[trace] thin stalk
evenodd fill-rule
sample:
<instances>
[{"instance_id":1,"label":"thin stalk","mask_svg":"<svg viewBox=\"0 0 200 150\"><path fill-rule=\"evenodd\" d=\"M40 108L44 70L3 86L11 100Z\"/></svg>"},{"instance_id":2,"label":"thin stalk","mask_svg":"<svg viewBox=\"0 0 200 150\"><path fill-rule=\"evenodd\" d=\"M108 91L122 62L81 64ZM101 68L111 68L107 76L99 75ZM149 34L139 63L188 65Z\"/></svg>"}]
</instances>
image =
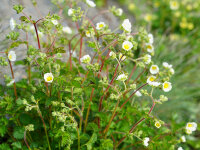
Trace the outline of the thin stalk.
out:
<instances>
[{"instance_id":1,"label":"thin stalk","mask_svg":"<svg viewBox=\"0 0 200 150\"><path fill-rule=\"evenodd\" d=\"M86 132L87 123L90 111L91 105L90 103L87 110L86 118L85 121L84 132ZM92 91L90 97L90 102L92 102L93 92L94 94L94 88L92 88Z\"/></svg>"},{"instance_id":2,"label":"thin stalk","mask_svg":"<svg viewBox=\"0 0 200 150\"><path fill-rule=\"evenodd\" d=\"M83 40L83 36L81 36L80 41L80 45L79 58L79 64L81 64L81 61L80 61L82 53Z\"/></svg>"},{"instance_id":3,"label":"thin stalk","mask_svg":"<svg viewBox=\"0 0 200 150\"><path fill-rule=\"evenodd\" d=\"M12 79L15 80L13 69L12 66L11 62L8 58L8 61L10 66L12 77ZM17 100L18 99L16 87L16 85L15 81L14 81L13 86L14 84L14 88L15 100Z\"/></svg>"},{"instance_id":4,"label":"thin stalk","mask_svg":"<svg viewBox=\"0 0 200 150\"><path fill-rule=\"evenodd\" d=\"M143 118L141 119L136 123L135 123L129 131L129 133L132 133L135 128L143 121L147 118ZM152 96L150 96L152 100L153 103L151 108L148 113L149 116L155 106L155 101L154 101ZM115 148L117 148L123 141L127 136L125 136L121 139L120 140L116 146Z\"/></svg>"},{"instance_id":5,"label":"thin stalk","mask_svg":"<svg viewBox=\"0 0 200 150\"><path fill-rule=\"evenodd\" d=\"M135 71L136 67L136 64L135 64L128 79L126 82L126 84L128 84L132 76Z\"/></svg>"},{"instance_id":6,"label":"thin stalk","mask_svg":"<svg viewBox=\"0 0 200 150\"><path fill-rule=\"evenodd\" d=\"M36 23L33 23L35 30L37 38L38 46L39 49L41 49L39 37Z\"/></svg>"},{"instance_id":7,"label":"thin stalk","mask_svg":"<svg viewBox=\"0 0 200 150\"><path fill-rule=\"evenodd\" d=\"M46 127L45 123L40 110L39 109L38 107L38 113L42 121L45 131L47 141L49 149L50 150L51 150L49 139Z\"/></svg>"},{"instance_id":8,"label":"thin stalk","mask_svg":"<svg viewBox=\"0 0 200 150\"><path fill-rule=\"evenodd\" d=\"M25 129L24 135L24 139L25 143L27 146L29 150L31 150L29 145L26 139L26 131Z\"/></svg>"},{"instance_id":9,"label":"thin stalk","mask_svg":"<svg viewBox=\"0 0 200 150\"><path fill-rule=\"evenodd\" d=\"M31 67L29 62L28 64L28 77L29 85L31 82ZM26 32L26 37L27 47L27 51L29 49L28 36L28 32ZM29 55L28 54L28 56L29 56Z\"/></svg>"}]
</instances>

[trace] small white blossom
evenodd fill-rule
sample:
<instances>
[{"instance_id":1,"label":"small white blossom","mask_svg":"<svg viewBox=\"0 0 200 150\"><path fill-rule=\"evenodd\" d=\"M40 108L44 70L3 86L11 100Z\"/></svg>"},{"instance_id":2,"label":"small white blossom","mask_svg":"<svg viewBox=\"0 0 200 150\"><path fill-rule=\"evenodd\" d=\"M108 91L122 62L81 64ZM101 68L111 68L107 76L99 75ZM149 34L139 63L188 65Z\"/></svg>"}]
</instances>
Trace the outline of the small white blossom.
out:
<instances>
[{"instance_id":1,"label":"small white blossom","mask_svg":"<svg viewBox=\"0 0 200 150\"><path fill-rule=\"evenodd\" d=\"M143 59L145 64L149 64L151 61L151 55L147 54L143 57Z\"/></svg>"},{"instance_id":2,"label":"small white blossom","mask_svg":"<svg viewBox=\"0 0 200 150\"><path fill-rule=\"evenodd\" d=\"M105 23L104 22L100 22L96 24L96 28L97 30L101 30L105 27Z\"/></svg>"},{"instance_id":3,"label":"small white blossom","mask_svg":"<svg viewBox=\"0 0 200 150\"><path fill-rule=\"evenodd\" d=\"M122 55L124 54L120 53L119 56L119 60L124 61L126 58L127 57Z\"/></svg>"},{"instance_id":4,"label":"small white blossom","mask_svg":"<svg viewBox=\"0 0 200 150\"><path fill-rule=\"evenodd\" d=\"M90 31L88 29L85 33L85 35L88 37L92 37L90 36L95 35L94 31Z\"/></svg>"},{"instance_id":5,"label":"small white blossom","mask_svg":"<svg viewBox=\"0 0 200 150\"><path fill-rule=\"evenodd\" d=\"M194 122L188 122L186 126L186 130L191 130L192 132L196 130L197 126L198 125Z\"/></svg>"},{"instance_id":6,"label":"small white blossom","mask_svg":"<svg viewBox=\"0 0 200 150\"><path fill-rule=\"evenodd\" d=\"M124 74L120 74L117 78L116 80L123 81L127 80L128 76Z\"/></svg>"},{"instance_id":7,"label":"small white blossom","mask_svg":"<svg viewBox=\"0 0 200 150\"><path fill-rule=\"evenodd\" d=\"M91 7L96 7L96 5L93 1L89 0L86 0L87 5Z\"/></svg>"},{"instance_id":8,"label":"small white blossom","mask_svg":"<svg viewBox=\"0 0 200 150\"><path fill-rule=\"evenodd\" d=\"M192 134L192 131L188 129L186 129L186 133L188 134Z\"/></svg>"},{"instance_id":9,"label":"small white blossom","mask_svg":"<svg viewBox=\"0 0 200 150\"><path fill-rule=\"evenodd\" d=\"M170 68L170 73L172 74L176 73L175 72L173 68Z\"/></svg>"},{"instance_id":10,"label":"small white blossom","mask_svg":"<svg viewBox=\"0 0 200 150\"><path fill-rule=\"evenodd\" d=\"M186 140L185 136L181 136L181 138L180 138L182 142L186 142Z\"/></svg>"},{"instance_id":11,"label":"small white blossom","mask_svg":"<svg viewBox=\"0 0 200 150\"><path fill-rule=\"evenodd\" d=\"M13 78L7 85L7 86L11 86L15 81Z\"/></svg>"},{"instance_id":12,"label":"small white blossom","mask_svg":"<svg viewBox=\"0 0 200 150\"><path fill-rule=\"evenodd\" d=\"M157 87L162 84L159 82L151 82L150 85L156 87Z\"/></svg>"},{"instance_id":13,"label":"small white blossom","mask_svg":"<svg viewBox=\"0 0 200 150\"><path fill-rule=\"evenodd\" d=\"M132 50L133 44L129 41L124 41L122 45L122 48L127 51L129 51L131 48Z\"/></svg>"},{"instance_id":14,"label":"small white blossom","mask_svg":"<svg viewBox=\"0 0 200 150\"><path fill-rule=\"evenodd\" d=\"M154 82L156 78L155 76L149 76L147 80L147 82L150 86L152 83L153 82Z\"/></svg>"},{"instance_id":15,"label":"small white blossom","mask_svg":"<svg viewBox=\"0 0 200 150\"><path fill-rule=\"evenodd\" d=\"M159 128L161 127L161 123L158 121L156 121L155 124L156 127Z\"/></svg>"},{"instance_id":16,"label":"small white blossom","mask_svg":"<svg viewBox=\"0 0 200 150\"><path fill-rule=\"evenodd\" d=\"M15 29L16 25L16 23L14 19L12 17L10 20L10 29L13 30Z\"/></svg>"},{"instance_id":17,"label":"small white blossom","mask_svg":"<svg viewBox=\"0 0 200 150\"><path fill-rule=\"evenodd\" d=\"M11 61L15 61L16 59L16 55L15 51L9 51L8 55L8 59Z\"/></svg>"},{"instance_id":18,"label":"small white blossom","mask_svg":"<svg viewBox=\"0 0 200 150\"><path fill-rule=\"evenodd\" d=\"M123 29L127 31L127 32L131 32L131 28L132 26L129 20L130 19L125 19L122 24Z\"/></svg>"},{"instance_id":19,"label":"small white blossom","mask_svg":"<svg viewBox=\"0 0 200 150\"><path fill-rule=\"evenodd\" d=\"M70 8L68 11L68 15L71 16L73 15L74 11L74 9Z\"/></svg>"},{"instance_id":20,"label":"small white blossom","mask_svg":"<svg viewBox=\"0 0 200 150\"><path fill-rule=\"evenodd\" d=\"M177 10L179 7L179 3L177 1L173 0L174 1L170 1L170 8L173 10Z\"/></svg>"},{"instance_id":21,"label":"small white blossom","mask_svg":"<svg viewBox=\"0 0 200 150\"><path fill-rule=\"evenodd\" d=\"M46 73L45 72L44 77L45 82L50 83L52 82L54 77L52 73Z\"/></svg>"},{"instance_id":22,"label":"small white blossom","mask_svg":"<svg viewBox=\"0 0 200 150\"><path fill-rule=\"evenodd\" d=\"M148 52L150 53L154 52L154 46L152 44L148 43L147 42L146 47Z\"/></svg>"},{"instance_id":23,"label":"small white blossom","mask_svg":"<svg viewBox=\"0 0 200 150\"><path fill-rule=\"evenodd\" d=\"M119 8L116 10L117 17L118 16L122 16L123 12L123 9Z\"/></svg>"},{"instance_id":24,"label":"small white blossom","mask_svg":"<svg viewBox=\"0 0 200 150\"><path fill-rule=\"evenodd\" d=\"M156 65L152 65L150 68L150 73L153 74L157 74L159 71L159 67Z\"/></svg>"},{"instance_id":25,"label":"small white blossom","mask_svg":"<svg viewBox=\"0 0 200 150\"><path fill-rule=\"evenodd\" d=\"M64 28L63 26L63 30L62 28L63 32L70 34L72 34L72 31L70 27L66 26Z\"/></svg>"},{"instance_id":26,"label":"small white blossom","mask_svg":"<svg viewBox=\"0 0 200 150\"><path fill-rule=\"evenodd\" d=\"M116 54L115 53L111 51L109 54L109 56L113 59L117 58L116 57Z\"/></svg>"},{"instance_id":27,"label":"small white blossom","mask_svg":"<svg viewBox=\"0 0 200 150\"><path fill-rule=\"evenodd\" d=\"M89 64L91 60L91 57L88 55L84 55L80 60L82 63Z\"/></svg>"},{"instance_id":28,"label":"small white blossom","mask_svg":"<svg viewBox=\"0 0 200 150\"><path fill-rule=\"evenodd\" d=\"M148 145L149 139L149 137L145 137L147 138L144 138L143 143L145 147L146 145L146 148L149 144Z\"/></svg>"},{"instance_id":29,"label":"small white blossom","mask_svg":"<svg viewBox=\"0 0 200 150\"><path fill-rule=\"evenodd\" d=\"M138 91L134 94L138 97L142 96L141 92L139 91Z\"/></svg>"},{"instance_id":30,"label":"small white blossom","mask_svg":"<svg viewBox=\"0 0 200 150\"><path fill-rule=\"evenodd\" d=\"M51 20L51 21L54 25L58 25L58 21L54 19Z\"/></svg>"},{"instance_id":31,"label":"small white blossom","mask_svg":"<svg viewBox=\"0 0 200 150\"><path fill-rule=\"evenodd\" d=\"M178 147L178 149L176 150L183 150L183 148L182 147Z\"/></svg>"},{"instance_id":32,"label":"small white blossom","mask_svg":"<svg viewBox=\"0 0 200 150\"><path fill-rule=\"evenodd\" d=\"M154 40L154 38L152 34L148 34L149 43L148 41L149 44L153 44Z\"/></svg>"},{"instance_id":33,"label":"small white blossom","mask_svg":"<svg viewBox=\"0 0 200 150\"><path fill-rule=\"evenodd\" d=\"M172 86L170 82L165 81L163 84L163 91L165 92L169 92L172 88Z\"/></svg>"},{"instance_id":34,"label":"small white blossom","mask_svg":"<svg viewBox=\"0 0 200 150\"><path fill-rule=\"evenodd\" d=\"M172 65L170 65L166 62L163 62L163 67L168 69L172 68Z\"/></svg>"}]
</instances>

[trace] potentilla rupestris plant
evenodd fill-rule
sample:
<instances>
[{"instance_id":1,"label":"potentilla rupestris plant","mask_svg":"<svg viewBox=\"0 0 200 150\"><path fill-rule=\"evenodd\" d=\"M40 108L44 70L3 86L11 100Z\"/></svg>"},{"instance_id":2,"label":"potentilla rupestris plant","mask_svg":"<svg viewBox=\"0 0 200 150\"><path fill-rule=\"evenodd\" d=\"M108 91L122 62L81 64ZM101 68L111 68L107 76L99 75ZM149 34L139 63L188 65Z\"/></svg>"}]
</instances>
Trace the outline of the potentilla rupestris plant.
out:
<instances>
[{"instance_id":1,"label":"potentilla rupestris plant","mask_svg":"<svg viewBox=\"0 0 200 150\"><path fill-rule=\"evenodd\" d=\"M59 14L49 14L42 18L35 20L23 11L23 6L15 4L14 8L17 12L24 15L20 17L21 23L17 23L13 20L9 21L15 24L15 28L11 27L12 32L9 33L7 37L11 43L2 55L5 54L1 59L1 65L9 65L4 58L9 62L12 75L12 79L6 77L7 86L5 90L6 94L2 94L0 103L1 109L2 122L6 122L4 125L5 131L0 134L6 138L5 146L23 149L66 149L125 149L134 144L138 147L142 146L154 148L157 141L153 129L160 131L158 138L162 138L163 134L170 129L164 122L152 114L154 107L168 100L164 93L172 90L172 84L169 79L174 73L172 66L165 61L161 67L151 60L154 54L153 41L153 35L149 33L143 28L136 30L129 19L124 19L116 30L112 31L106 21L99 20L98 22L94 22L95 18L104 13L112 13L117 16L121 16L123 11L114 7L100 13L92 18L87 18L87 12L77 5L75 1L71 2L59 1L54 0L53 3L60 7ZM16 64L21 64L27 67L27 78L15 83L15 78L12 66ZM24 43L27 47L27 57L22 61L15 61L19 56L15 48ZM72 21L76 26L72 29L67 26L63 26L61 20L63 9L67 9L68 19ZM87 0L85 4L89 7L95 7L96 5L93 1ZM34 36L37 48L30 44L29 37ZM20 32L25 32L27 36L23 39L19 38ZM128 66L132 66L132 70L129 74ZM147 106L147 100L152 101ZM10 89L14 88L14 94ZM160 94L154 94L155 91ZM137 70L141 70L140 74ZM9 115L9 119L5 118Z\"/></svg>"}]
</instances>

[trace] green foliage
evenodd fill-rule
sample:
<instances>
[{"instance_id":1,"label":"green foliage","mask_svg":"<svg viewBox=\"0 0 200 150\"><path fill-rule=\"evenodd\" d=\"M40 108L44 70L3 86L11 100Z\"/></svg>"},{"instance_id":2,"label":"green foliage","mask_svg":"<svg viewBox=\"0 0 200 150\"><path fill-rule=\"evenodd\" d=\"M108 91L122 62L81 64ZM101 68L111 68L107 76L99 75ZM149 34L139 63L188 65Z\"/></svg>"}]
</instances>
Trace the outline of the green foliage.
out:
<instances>
[{"instance_id":1,"label":"green foliage","mask_svg":"<svg viewBox=\"0 0 200 150\"><path fill-rule=\"evenodd\" d=\"M186 122L180 121L176 115L172 115L171 122L166 122L154 112L161 110L162 106L169 102L168 98L172 95L166 93L175 88L174 83L176 81L173 77L174 69L161 55L157 56L166 48L168 41L158 44L158 50L154 52L153 44L154 40L153 35L148 32L144 27L135 28L133 33L131 26L133 24L127 19L118 25L117 29L112 31L108 25L100 20L95 26L92 18L87 18L87 12L75 1L71 2L69 7L69 1L53 0L52 3L69 15L65 19L69 19L76 24L76 28L71 29L62 26L61 14L50 14L36 21L32 20L32 17L26 18L27 15L20 17L21 23L18 27L17 32L13 31L6 38L13 40L4 53L8 53L13 49L23 44L27 46L26 59L14 62L16 63L11 62L14 55L10 57L6 55L0 59L2 67L6 65L6 60L9 60L12 77L5 76L5 81L8 85L1 86L0 93L0 113L1 117L0 122L0 134L3 142L0 146L0 149L31 149L56 149L73 150L77 149L90 150L101 150L126 149L134 147L137 149L144 149L146 145L150 149L175 149L181 142L180 137L186 133L188 137L196 139L196 137L192 135L197 128L195 123L191 123L194 127L185 128ZM23 65L27 73L27 77L19 81L15 81L15 76L12 65ZM111 7L109 11L117 16L122 16L121 8ZM27 36L33 36L35 44L29 43L26 37L19 37L25 31ZM13 7L18 13L22 12L23 8L20 4ZM172 50L171 59L175 59L177 55ZM91 1L85 1L89 6L94 7ZM85 53L83 53L83 49L90 49ZM76 51L79 56L74 56ZM186 67L188 63L182 64ZM150 138L149 142L144 140ZM71 33L70 30L76 30ZM32 1L34 5L36 1ZM184 57L191 57L187 55Z\"/></svg>"}]
</instances>

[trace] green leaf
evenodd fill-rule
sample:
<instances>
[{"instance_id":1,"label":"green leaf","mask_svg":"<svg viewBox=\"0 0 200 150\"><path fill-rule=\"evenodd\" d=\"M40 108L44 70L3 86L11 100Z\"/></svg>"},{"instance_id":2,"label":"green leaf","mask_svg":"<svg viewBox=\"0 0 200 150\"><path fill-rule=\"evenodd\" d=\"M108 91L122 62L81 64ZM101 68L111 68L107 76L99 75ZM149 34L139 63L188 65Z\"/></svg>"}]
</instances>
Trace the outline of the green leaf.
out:
<instances>
[{"instance_id":1,"label":"green leaf","mask_svg":"<svg viewBox=\"0 0 200 150\"><path fill-rule=\"evenodd\" d=\"M97 138L97 137L96 133L93 133L91 138L90 139L85 145L87 146L87 150L92 150L92 145L96 142Z\"/></svg>"},{"instance_id":2,"label":"green leaf","mask_svg":"<svg viewBox=\"0 0 200 150\"><path fill-rule=\"evenodd\" d=\"M64 47L59 47L57 48L56 48L53 50L53 54L61 53L65 53L67 51L63 49L65 48Z\"/></svg>"},{"instance_id":3,"label":"green leaf","mask_svg":"<svg viewBox=\"0 0 200 150\"><path fill-rule=\"evenodd\" d=\"M17 13L18 14L22 12L24 8L22 5L14 5L13 8Z\"/></svg>"},{"instance_id":4,"label":"green leaf","mask_svg":"<svg viewBox=\"0 0 200 150\"><path fill-rule=\"evenodd\" d=\"M22 147L21 143L19 142L16 142L12 143L12 146L15 148L21 149Z\"/></svg>"},{"instance_id":5,"label":"green leaf","mask_svg":"<svg viewBox=\"0 0 200 150\"><path fill-rule=\"evenodd\" d=\"M14 129L13 136L17 139L23 139L24 137L24 133L25 129L22 127L17 127Z\"/></svg>"}]
</instances>

